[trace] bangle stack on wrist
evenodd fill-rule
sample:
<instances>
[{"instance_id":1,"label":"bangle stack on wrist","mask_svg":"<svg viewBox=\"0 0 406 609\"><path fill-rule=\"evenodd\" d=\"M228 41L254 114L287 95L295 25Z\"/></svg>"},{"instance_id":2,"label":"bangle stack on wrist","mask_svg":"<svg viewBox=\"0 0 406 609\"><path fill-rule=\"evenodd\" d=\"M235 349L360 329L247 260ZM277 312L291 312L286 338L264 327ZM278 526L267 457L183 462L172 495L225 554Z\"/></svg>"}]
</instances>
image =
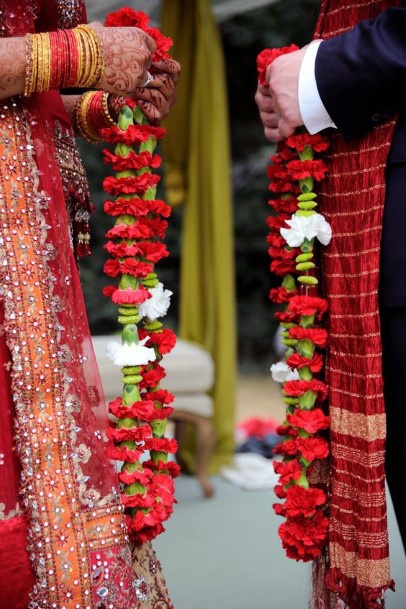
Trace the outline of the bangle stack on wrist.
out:
<instances>
[{"instance_id":1,"label":"bangle stack on wrist","mask_svg":"<svg viewBox=\"0 0 406 609\"><path fill-rule=\"evenodd\" d=\"M92 143L97 143L104 140L100 135L100 131L105 128L116 124L109 111L108 101L109 99L109 94L102 91L89 91L82 95L77 101L74 115L75 125L79 133L83 138Z\"/></svg>"},{"instance_id":2,"label":"bangle stack on wrist","mask_svg":"<svg viewBox=\"0 0 406 609\"><path fill-rule=\"evenodd\" d=\"M26 35L26 71L24 96L29 96L34 92L42 92L50 90L77 87L81 88L98 87L104 73L104 62L102 45L97 34L94 29L86 25L81 25L71 30L60 30L55 32Z\"/></svg>"}]
</instances>

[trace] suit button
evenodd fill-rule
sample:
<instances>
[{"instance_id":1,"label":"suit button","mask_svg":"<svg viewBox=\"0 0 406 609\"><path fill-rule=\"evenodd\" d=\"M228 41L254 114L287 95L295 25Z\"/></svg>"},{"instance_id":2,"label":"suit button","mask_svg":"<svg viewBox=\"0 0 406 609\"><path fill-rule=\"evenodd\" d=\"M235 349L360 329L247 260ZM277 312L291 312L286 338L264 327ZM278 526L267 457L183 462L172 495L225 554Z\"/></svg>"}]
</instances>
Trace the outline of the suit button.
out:
<instances>
[{"instance_id":1,"label":"suit button","mask_svg":"<svg viewBox=\"0 0 406 609\"><path fill-rule=\"evenodd\" d=\"M378 113L374 113L371 117L371 120L374 125L378 125L379 124L384 120L385 120L385 117Z\"/></svg>"}]
</instances>

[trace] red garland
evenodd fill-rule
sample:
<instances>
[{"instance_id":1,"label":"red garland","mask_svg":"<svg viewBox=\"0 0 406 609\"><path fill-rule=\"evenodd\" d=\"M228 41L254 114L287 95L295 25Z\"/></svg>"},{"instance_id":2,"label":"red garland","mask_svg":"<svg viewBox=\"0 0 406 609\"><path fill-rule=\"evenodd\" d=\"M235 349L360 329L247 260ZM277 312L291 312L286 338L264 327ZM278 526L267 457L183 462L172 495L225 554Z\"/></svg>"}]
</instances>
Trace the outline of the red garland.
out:
<instances>
[{"instance_id":1,"label":"red garland","mask_svg":"<svg viewBox=\"0 0 406 609\"><path fill-rule=\"evenodd\" d=\"M314 181L321 181L327 173L327 167L320 155L328 149L329 142L319 135L300 133L292 136L278 145L277 153L272 156L267 172L270 182L269 189L273 195L269 203L274 213L266 220L269 232L267 239L271 260L270 271L282 277L282 286L269 292L271 301L284 307L274 315L281 325L283 343L286 348L285 359L281 368L294 377L281 381L283 400L287 404L286 421L276 431L284 438L274 451L284 459L273 464L281 482L274 490L281 502L274 505L275 513L287 519L279 528L279 534L288 557L298 560L308 561L316 559L327 542L328 521L324 513L328 504L325 491L309 482L314 461L328 458L329 446L325 434L329 426L329 419L324 413L322 404L327 394L327 386L316 375L323 374L323 355L318 351L326 347L328 338L326 330L319 326L327 310L327 301L317 295L316 266L313 253L314 239L304 239L300 247L289 247L283 233L289 226L287 220L308 218L315 214L316 195L313 191ZM261 85L267 86L266 71L270 63L280 55L295 51L298 47L293 45L279 49L266 49L257 58L258 78Z\"/></svg>"},{"instance_id":2,"label":"red garland","mask_svg":"<svg viewBox=\"0 0 406 609\"><path fill-rule=\"evenodd\" d=\"M177 452L176 440L165 438L164 433L167 419L172 413L173 396L159 385L166 372L159 362L175 346L176 336L172 331L163 327L156 317L150 318L140 314L139 307L153 296L150 290L159 285L154 265L169 255L164 240L171 209L165 202L155 199L156 186L161 178L152 172L161 165L160 157L153 153L157 140L165 135L165 129L148 125L144 116L133 100L128 100L128 105L121 110L118 125L102 130L106 142L115 146L115 151L104 150L104 160L118 174L106 178L103 185L106 192L117 199L105 202L104 211L116 219L115 224L107 233L106 249L111 257L105 263L104 271L108 276L118 280L118 284L105 287L103 293L119 306L119 321L123 326L123 347L136 350L145 338L145 347L155 352L156 360L142 365L124 364L122 368L125 389L123 396L109 403L109 411L115 421L108 430L110 457L123 462L119 477L130 539L138 543L153 539L164 530L162 523L171 515L175 501L173 479L180 473L177 464L168 460L168 455ZM167 58L172 41L150 26L148 15L125 7L107 16L106 26L134 26L142 29L152 36L158 46L153 62ZM149 460L142 459L146 454L150 456Z\"/></svg>"}]
</instances>

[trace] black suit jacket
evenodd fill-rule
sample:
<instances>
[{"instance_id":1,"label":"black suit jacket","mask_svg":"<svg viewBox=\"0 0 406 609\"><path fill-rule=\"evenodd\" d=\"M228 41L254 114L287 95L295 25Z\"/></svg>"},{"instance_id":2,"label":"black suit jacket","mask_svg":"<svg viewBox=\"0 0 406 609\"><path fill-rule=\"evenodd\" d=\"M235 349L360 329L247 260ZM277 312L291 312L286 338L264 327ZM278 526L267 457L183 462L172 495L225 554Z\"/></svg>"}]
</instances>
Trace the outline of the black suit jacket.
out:
<instances>
[{"instance_id":1,"label":"black suit jacket","mask_svg":"<svg viewBox=\"0 0 406 609\"><path fill-rule=\"evenodd\" d=\"M330 116L346 139L354 139L360 137L392 116L398 115L398 121L388 158L387 177L387 193L385 205L383 234L381 248L381 276L380 295L382 304L390 306L406 306L406 8L389 8L374 20L363 21L349 31L323 42L320 46L316 57L315 74L320 96Z\"/></svg>"}]
</instances>

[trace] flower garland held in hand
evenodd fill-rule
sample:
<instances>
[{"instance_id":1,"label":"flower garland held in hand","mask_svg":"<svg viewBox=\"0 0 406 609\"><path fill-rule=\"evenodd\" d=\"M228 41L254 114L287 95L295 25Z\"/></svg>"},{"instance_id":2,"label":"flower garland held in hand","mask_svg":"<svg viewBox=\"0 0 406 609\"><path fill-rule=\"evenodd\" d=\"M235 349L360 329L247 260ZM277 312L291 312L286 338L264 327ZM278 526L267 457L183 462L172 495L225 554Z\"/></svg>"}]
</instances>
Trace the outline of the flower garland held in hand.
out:
<instances>
[{"instance_id":1,"label":"flower garland held in hand","mask_svg":"<svg viewBox=\"0 0 406 609\"><path fill-rule=\"evenodd\" d=\"M150 126L140 108L130 99L120 112L117 126L104 129L102 134L105 141L115 146L114 151L104 150L104 159L116 173L114 177L107 177L104 182L105 191L116 199L105 202L105 212L115 218L115 225L108 231L106 249L111 256L105 264L105 273L110 277L118 279L118 284L105 288L104 292L118 307L118 321L123 326L121 343L111 343L108 347L108 356L114 364L122 368L123 395L109 404L109 411L115 421L108 430L111 457L123 463L119 476L130 538L138 544L152 539L165 529L162 524L172 513L175 500L173 478L179 474L179 467L168 459L168 454L175 453L177 448L176 440L165 438L167 420L173 409L169 406L174 397L167 391L160 388L160 382L166 373L160 362L163 355L170 352L176 341L175 333L158 320L166 314L172 293L159 282L154 265L168 255L164 239L171 209L164 201L156 200L156 188L160 177L152 171L160 166L161 158L154 152L158 140L164 136L165 129ZM153 37L158 47L152 61L159 61L166 57L172 42L156 29L148 27L148 16L127 7L107 16L106 26L138 26Z\"/></svg>"},{"instance_id":2,"label":"flower garland held in hand","mask_svg":"<svg viewBox=\"0 0 406 609\"><path fill-rule=\"evenodd\" d=\"M279 534L288 557L305 561L315 560L327 542L328 520L326 516L327 500L325 489L309 481L315 461L329 457L329 446L325 435L329 425L329 418L324 414L323 405L328 389L322 380L323 362L322 350L326 347L328 338L326 330L320 325L327 310L327 301L318 296L317 269L314 254L315 240L327 246L332 236L330 224L317 211L317 196L314 191L314 183L323 179L327 172L327 167L320 155L328 149L328 141L318 135L299 133L288 138L279 145L267 173L271 181L269 188L273 196L269 203L275 213L266 221L270 230L268 241L272 272L282 277L281 287L270 291L270 300L285 307L274 315L281 325L282 341L286 349L284 361L274 364L271 369L274 380L282 384L283 399L287 406L286 420L277 430L283 439L274 452L283 457L273 465L280 478L274 492L282 502L274 505L275 512L286 519L279 528ZM267 49L258 55L257 64L260 84L267 86L265 75L268 65L280 55L297 50L295 45L279 49Z\"/></svg>"}]
</instances>

